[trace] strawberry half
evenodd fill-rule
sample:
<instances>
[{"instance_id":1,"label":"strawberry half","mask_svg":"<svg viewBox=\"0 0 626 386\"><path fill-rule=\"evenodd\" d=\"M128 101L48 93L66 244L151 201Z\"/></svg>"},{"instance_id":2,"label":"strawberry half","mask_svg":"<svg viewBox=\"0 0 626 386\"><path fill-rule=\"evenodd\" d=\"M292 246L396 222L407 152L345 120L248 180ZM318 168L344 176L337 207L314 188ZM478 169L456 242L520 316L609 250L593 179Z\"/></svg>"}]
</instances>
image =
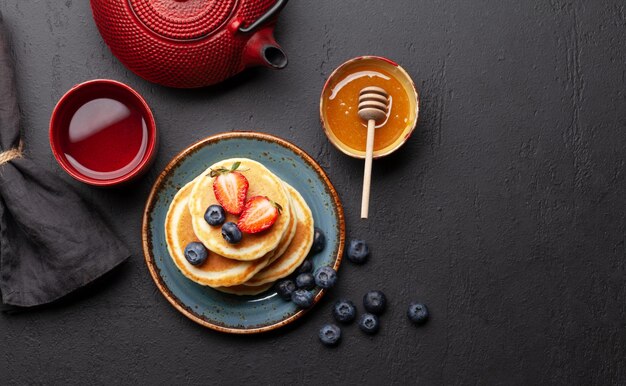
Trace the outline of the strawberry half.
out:
<instances>
[{"instance_id":1,"label":"strawberry half","mask_svg":"<svg viewBox=\"0 0 626 386\"><path fill-rule=\"evenodd\" d=\"M230 169L222 168L211 170L210 177L214 177L213 188L215 196L221 206L228 212L235 215L239 215L243 211L249 185L247 178L237 170L241 162L237 162L232 165Z\"/></svg>"},{"instance_id":2,"label":"strawberry half","mask_svg":"<svg viewBox=\"0 0 626 386\"><path fill-rule=\"evenodd\" d=\"M282 210L282 207L268 198L263 196L255 196L248 200L242 213L237 225L242 232L251 234L261 232L271 227L276 221Z\"/></svg>"}]
</instances>

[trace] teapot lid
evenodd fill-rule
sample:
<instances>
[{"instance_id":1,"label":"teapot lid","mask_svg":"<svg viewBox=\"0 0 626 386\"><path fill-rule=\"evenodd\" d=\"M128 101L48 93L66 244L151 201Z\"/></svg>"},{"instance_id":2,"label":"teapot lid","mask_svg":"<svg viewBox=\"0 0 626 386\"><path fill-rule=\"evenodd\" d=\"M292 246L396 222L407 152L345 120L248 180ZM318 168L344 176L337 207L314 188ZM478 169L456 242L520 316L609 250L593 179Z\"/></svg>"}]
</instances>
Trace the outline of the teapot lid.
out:
<instances>
[{"instance_id":1,"label":"teapot lid","mask_svg":"<svg viewBox=\"0 0 626 386\"><path fill-rule=\"evenodd\" d=\"M194 40L202 38L221 28L230 18L236 7L238 0L128 0L133 12L144 26L153 32L165 38L176 40Z\"/></svg>"}]
</instances>

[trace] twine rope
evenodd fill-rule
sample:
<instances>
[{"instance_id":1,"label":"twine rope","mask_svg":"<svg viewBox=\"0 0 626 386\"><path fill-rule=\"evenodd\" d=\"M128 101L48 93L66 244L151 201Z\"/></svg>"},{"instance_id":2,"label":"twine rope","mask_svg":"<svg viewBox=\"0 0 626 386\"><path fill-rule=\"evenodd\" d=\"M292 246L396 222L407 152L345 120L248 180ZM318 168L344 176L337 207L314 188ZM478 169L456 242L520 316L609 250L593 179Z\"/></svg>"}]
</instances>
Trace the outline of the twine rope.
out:
<instances>
[{"instance_id":1,"label":"twine rope","mask_svg":"<svg viewBox=\"0 0 626 386\"><path fill-rule=\"evenodd\" d=\"M0 166L11 161L15 159L20 158L23 156L23 141L20 140L20 142L17 148L11 149L8 150L1 153L0 154Z\"/></svg>"}]
</instances>

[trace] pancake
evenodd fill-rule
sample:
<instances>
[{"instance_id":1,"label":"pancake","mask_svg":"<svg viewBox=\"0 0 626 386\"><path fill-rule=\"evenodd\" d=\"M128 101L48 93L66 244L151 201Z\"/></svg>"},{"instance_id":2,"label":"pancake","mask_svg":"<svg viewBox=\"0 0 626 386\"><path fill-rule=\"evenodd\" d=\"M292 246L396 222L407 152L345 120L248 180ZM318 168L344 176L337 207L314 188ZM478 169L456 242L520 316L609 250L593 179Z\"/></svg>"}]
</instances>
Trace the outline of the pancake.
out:
<instances>
[{"instance_id":1,"label":"pancake","mask_svg":"<svg viewBox=\"0 0 626 386\"><path fill-rule=\"evenodd\" d=\"M270 259L268 264L269 264L278 259L287 249L295 236L297 228L297 216L294 210L294 206L291 194L289 194L288 198L290 205L289 204L290 218L289 227L283 238L276 248L272 253L274 254ZM287 191L286 183L282 182L283 185Z\"/></svg>"},{"instance_id":2,"label":"pancake","mask_svg":"<svg viewBox=\"0 0 626 386\"><path fill-rule=\"evenodd\" d=\"M289 275L298 268L307 256L312 246L314 234L314 223L312 213L306 202L297 190L285 183L286 186L291 196L294 210L298 219L296 233L291 243L285 252L273 262L259 272L245 284L251 286L260 286L274 281Z\"/></svg>"},{"instance_id":3,"label":"pancake","mask_svg":"<svg viewBox=\"0 0 626 386\"><path fill-rule=\"evenodd\" d=\"M188 207L188 201L194 185L195 181L192 181L179 190L172 202L168 211L165 222L165 231L167 248L174 262L184 276L197 283L209 286L231 286L240 284L247 281L268 264L272 254L257 260L245 262L226 258L214 253L210 252L207 261L202 265L198 267L191 265L184 256L184 249L189 242L198 241L193 229L191 216Z\"/></svg>"},{"instance_id":4,"label":"pancake","mask_svg":"<svg viewBox=\"0 0 626 386\"><path fill-rule=\"evenodd\" d=\"M234 158L221 161L213 165L199 176L196 180L189 199L189 210L191 214L193 229L197 237L209 250L227 258L244 261L248 261L258 259L275 250L288 229L291 215L289 197L279 178L258 162L243 158ZM244 234L242 241L237 244L230 244L221 236L221 227L212 227L204 219L204 213L209 206L218 203L213 190L213 182L214 178L210 177L210 171L221 167L230 168L236 161L241 163L240 170L246 177L249 183L248 198L259 195L266 196L280 205L283 209L276 222L266 231L255 234ZM237 222L238 216L227 213L226 221Z\"/></svg>"},{"instance_id":5,"label":"pancake","mask_svg":"<svg viewBox=\"0 0 626 386\"><path fill-rule=\"evenodd\" d=\"M242 296L248 295L250 296L257 295L270 289L273 285L273 283L268 283L263 285L257 286L249 286L244 284L235 286L227 287L218 287L213 288L221 292Z\"/></svg>"}]
</instances>

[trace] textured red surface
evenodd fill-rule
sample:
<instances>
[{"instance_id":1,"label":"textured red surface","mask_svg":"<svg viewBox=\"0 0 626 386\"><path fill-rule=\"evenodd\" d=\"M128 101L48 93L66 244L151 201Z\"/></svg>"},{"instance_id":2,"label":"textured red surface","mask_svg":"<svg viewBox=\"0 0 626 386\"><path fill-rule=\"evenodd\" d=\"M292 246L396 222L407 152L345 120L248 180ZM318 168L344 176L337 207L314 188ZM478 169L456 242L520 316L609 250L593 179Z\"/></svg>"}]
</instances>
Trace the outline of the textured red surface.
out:
<instances>
[{"instance_id":1,"label":"textured red surface","mask_svg":"<svg viewBox=\"0 0 626 386\"><path fill-rule=\"evenodd\" d=\"M115 56L131 70L148 81L172 87L189 88L208 86L224 80L242 71L246 66L243 53L247 43L253 34L243 34L228 28L229 24L239 21L245 27L260 17L274 4L276 0L189 0L185 1L167 0L91 0L93 15L101 34Z\"/></svg>"},{"instance_id":2,"label":"textured red surface","mask_svg":"<svg viewBox=\"0 0 626 386\"><path fill-rule=\"evenodd\" d=\"M184 1L162 0L130 0L131 7L138 19L150 30L166 38L182 40L187 40L200 38L213 32L224 24L231 15L238 1L206 0L190 0Z\"/></svg>"}]
</instances>

